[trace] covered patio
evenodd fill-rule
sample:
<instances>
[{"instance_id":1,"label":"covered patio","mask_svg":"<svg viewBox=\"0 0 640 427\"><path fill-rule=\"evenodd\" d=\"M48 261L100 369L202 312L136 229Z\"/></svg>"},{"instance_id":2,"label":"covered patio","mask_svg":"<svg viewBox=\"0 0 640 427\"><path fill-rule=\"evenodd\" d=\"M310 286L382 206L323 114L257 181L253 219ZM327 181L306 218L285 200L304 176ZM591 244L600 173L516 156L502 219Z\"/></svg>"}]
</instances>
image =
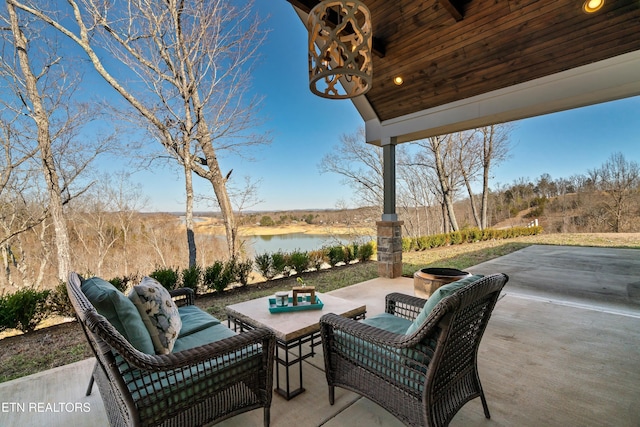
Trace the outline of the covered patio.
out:
<instances>
[{"instance_id":1,"label":"covered patio","mask_svg":"<svg viewBox=\"0 0 640 427\"><path fill-rule=\"evenodd\" d=\"M401 224L395 210L395 147L398 143L607 101L640 94L640 38L637 31L640 3L636 0L608 1L600 13L585 15L581 9L582 2L572 0L504 1L405 0L398 2L366 1L372 12L378 50L374 60L375 76L371 93L352 99L365 122L367 142L383 146L385 161L385 208L377 233L386 239L379 254L380 278L333 291L336 296L364 301L369 316L384 311L384 296L390 292L413 293L413 279L400 277L402 258L398 244ZM467 269L476 274L504 272L511 277L497 305L480 348L479 369L492 417L485 420L479 399L468 403L454 418L452 426L636 426L640 425L640 349L640 258L637 250L557 247L530 248ZM87 398L84 393L95 361L89 359L0 385L0 425L107 426L105 411L97 389ZM271 426L401 426L400 422L380 407L353 393L337 389L335 406L329 406L322 355L303 361L306 392L290 401L274 396L271 414ZM262 411L253 411L218 424L222 426L262 426ZM303 21L317 0L289 0ZM401 74L405 84L395 87L392 78Z\"/></svg>"},{"instance_id":2,"label":"covered patio","mask_svg":"<svg viewBox=\"0 0 640 427\"><path fill-rule=\"evenodd\" d=\"M468 268L474 274L505 272L511 277L495 309L480 348L479 367L492 418L485 420L479 398L469 402L453 419L451 426L599 426L603 425L636 426L640 424L640 376L638 352L640 345L640 283L637 273L640 269L638 250L553 246L532 246L506 256ZM87 360L9 382L0 385L0 424L10 426L40 425L61 426L107 425L104 408L97 390L89 397L83 396L94 361ZM271 415L271 426L398 426L403 425L378 405L353 393L337 388L335 406L329 406L322 354L304 361L305 393L289 401L274 394ZM413 278L379 278L331 292L336 296L365 302L369 316L382 312L384 296L391 291L413 294ZM256 410L222 422L221 426L262 426L262 411Z\"/></svg>"},{"instance_id":3,"label":"covered patio","mask_svg":"<svg viewBox=\"0 0 640 427\"><path fill-rule=\"evenodd\" d=\"M640 3L636 0L550 0L530 1L440 0L361 1L371 13L369 23L351 24L336 33L356 3L352 2L322 2L322 9L313 12L321 0L287 0L314 37L316 49L311 43L310 79L315 81L329 69L342 69L340 82L364 121L366 142L383 147L384 165L384 211L378 225L378 246L379 276L393 278L401 275L402 258L401 243L403 222L396 212L396 179L395 148L397 144L571 109L640 95L640 38L637 29L640 18ZM360 71L372 70L370 80L348 70L355 67L348 59L352 53L361 52L357 62ZM361 49L363 44L351 45L354 39L360 41L369 26L372 49ZM320 28L310 17L323 16ZM345 44L326 42L344 37ZM321 38L322 33L344 35ZM359 87L368 87L360 93L352 90ZM352 34L349 27L363 27ZM315 82L309 85L315 93Z\"/></svg>"}]
</instances>

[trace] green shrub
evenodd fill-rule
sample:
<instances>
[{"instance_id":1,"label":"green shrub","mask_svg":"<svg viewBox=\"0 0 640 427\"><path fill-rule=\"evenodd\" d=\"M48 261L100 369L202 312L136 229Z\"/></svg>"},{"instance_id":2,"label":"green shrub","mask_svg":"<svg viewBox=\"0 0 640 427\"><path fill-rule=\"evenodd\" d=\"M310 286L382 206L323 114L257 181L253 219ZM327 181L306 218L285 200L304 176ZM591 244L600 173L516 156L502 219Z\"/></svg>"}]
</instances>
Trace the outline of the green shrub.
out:
<instances>
[{"instance_id":1,"label":"green shrub","mask_svg":"<svg viewBox=\"0 0 640 427\"><path fill-rule=\"evenodd\" d=\"M237 258L233 257L224 262L224 267L222 273L222 277L225 283L225 288L229 285L237 280Z\"/></svg>"},{"instance_id":2,"label":"green shrub","mask_svg":"<svg viewBox=\"0 0 640 427\"><path fill-rule=\"evenodd\" d=\"M364 262L370 260L374 253L374 246L372 242L368 242L364 244L363 244L359 247L358 258L359 262Z\"/></svg>"},{"instance_id":3,"label":"green shrub","mask_svg":"<svg viewBox=\"0 0 640 427\"><path fill-rule=\"evenodd\" d=\"M351 244L343 247L344 253L344 261L347 265L356 259L357 259L358 251L358 245L357 243L353 243Z\"/></svg>"},{"instance_id":4,"label":"green shrub","mask_svg":"<svg viewBox=\"0 0 640 427\"><path fill-rule=\"evenodd\" d=\"M288 256L280 251L276 252L271 255L272 265L273 270L275 274L273 275L281 274L287 277L289 272Z\"/></svg>"},{"instance_id":5,"label":"green shrub","mask_svg":"<svg viewBox=\"0 0 640 427\"><path fill-rule=\"evenodd\" d=\"M49 312L57 314L61 316L75 318L76 314L69 298L67 288L65 282L60 282L49 295L47 303Z\"/></svg>"},{"instance_id":6,"label":"green shrub","mask_svg":"<svg viewBox=\"0 0 640 427\"><path fill-rule=\"evenodd\" d=\"M225 290L227 286L233 283L237 280L237 262L235 258L232 258L222 263L223 267L216 281L215 286L216 291L221 292Z\"/></svg>"},{"instance_id":7,"label":"green shrub","mask_svg":"<svg viewBox=\"0 0 640 427\"><path fill-rule=\"evenodd\" d=\"M118 277L116 277L109 280L109 282L117 289L124 294L127 288L127 280L126 282L124 278Z\"/></svg>"},{"instance_id":8,"label":"green shrub","mask_svg":"<svg viewBox=\"0 0 640 427\"><path fill-rule=\"evenodd\" d=\"M206 268L203 275L203 283L208 289L212 289L216 291L221 292L226 288L227 284L224 276L225 264L224 262L217 260L211 265Z\"/></svg>"},{"instance_id":9,"label":"green shrub","mask_svg":"<svg viewBox=\"0 0 640 427\"><path fill-rule=\"evenodd\" d=\"M482 239L483 241L487 241L496 239L497 235L497 230L493 229L485 229L483 230L482 231Z\"/></svg>"},{"instance_id":10,"label":"green shrub","mask_svg":"<svg viewBox=\"0 0 640 427\"><path fill-rule=\"evenodd\" d=\"M6 303L7 295L3 294L0 294L0 332L6 329L11 329L15 328L15 323L11 317L10 318L10 313Z\"/></svg>"},{"instance_id":11,"label":"green shrub","mask_svg":"<svg viewBox=\"0 0 640 427\"><path fill-rule=\"evenodd\" d=\"M337 263L345 261L344 260L344 250L342 246L333 246L328 248L328 261L331 267L333 267L337 265Z\"/></svg>"},{"instance_id":12,"label":"green shrub","mask_svg":"<svg viewBox=\"0 0 640 427\"><path fill-rule=\"evenodd\" d=\"M462 233L459 231L455 231L450 233L449 234L449 241L453 244L455 245L464 243L464 239Z\"/></svg>"},{"instance_id":13,"label":"green shrub","mask_svg":"<svg viewBox=\"0 0 640 427\"><path fill-rule=\"evenodd\" d=\"M136 272L131 274L120 277L116 277L109 280L110 283L120 291L125 294L129 288L130 289L136 284L140 282L140 277Z\"/></svg>"},{"instance_id":14,"label":"green shrub","mask_svg":"<svg viewBox=\"0 0 640 427\"><path fill-rule=\"evenodd\" d=\"M309 257L310 265L317 270L320 270L323 263L327 261L328 257L325 249L312 250L314 251L309 252Z\"/></svg>"},{"instance_id":15,"label":"green shrub","mask_svg":"<svg viewBox=\"0 0 640 427\"><path fill-rule=\"evenodd\" d=\"M259 272L268 280L272 279L275 275L271 255L268 253L263 253L265 254L255 255L254 261Z\"/></svg>"},{"instance_id":16,"label":"green shrub","mask_svg":"<svg viewBox=\"0 0 640 427\"><path fill-rule=\"evenodd\" d=\"M295 270L297 274L300 274L306 270L310 268L310 257L308 252L296 250L289 254L289 263L291 267Z\"/></svg>"},{"instance_id":17,"label":"green shrub","mask_svg":"<svg viewBox=\"0 0 640 427\"><path fill-rule=\"evenodd\" d=\"M429 247L431 248L442 247L447 245L448 243L448 238L447 234L441 233L431 236L430 237L430 243Z\"/></svg>"},{"instance_id":18,"label":"green shrub","mask_svg":"<svg viewBox=\"0 0 640 427\"><path fill-rule=\"evenodd\" d=\"M235 272L236 280L244 286L248 284L250 274L253 269L253 262L250 260L246 260L242 261L235 261Z\"/></svg>"},{"instance_id":19,"label":"green shrub","mask_svg":"<svg viewBox=\"0 0 640 427\"><path fill-rule=\"evenodd\" d=\"M432 243L430 238L428 237L430 236L420 236L415 239L415 246L416 250L421 251L423 251L432 247Z\"/></svg>"},{"instance_id":20,"label":"green shrub","mask_svg":"<svg viewBox=\"0 0 640 427\"><path fill-rule=\"evenodd\" d=\"M535 235L539 234L543 232L543 230L541 226L533 226L529 227L517 227L517 228L516 232L520 235L525 236L531 235Z\"/></svg>"},{"instance_id":21,"label":"green shrub","mask_svg":"<svg viewBox=\"0 0 640 427\"><path fill-rule=\"evenodd\" d=\"M473 228L465 230L466 234L466 241L470 243L481 241L483 237L483 231L478 228Z\"/></svg>"},{"instance_id":22,"label":"green shrub","mask_svg":"<svg viewBox=\"0 0 640 427\"><path fill-rule=\"evenodd\" d=\"M202 271L201 267L196 264L196 265L183 269L181 273L182 279L182 286L193 290L197 294L198 288L201 281Z\"/></svg>"},{"instance_id":23,"label":"green shrub","mask_svg":"<svg viewBox=\"0 0 640 427\"><path fill-rule=\"evenodd\" d=\"M236 281L237 267L236 259L232 258L226 262L216 261L210 266L205 269L203 276L203 285L209 289L213 289L218 292L223 292L227 286Z\"/></svg>"},{"instance_id":24,"label":"green shrub","mask_svg":"<svg viewBox=\"0 0 640 427\"><path fill-rule=\"evenodd\" d=\"M174 290L177 286L179 277L179 273L177 269L167 268L159 268L150 274L150 276L159 282L162 286L168 290Z\"/></svg>"},{"instance_id":25,"label":"green shrub","mask_svg":"<svg viewBox=\"0 0 640 427\"><path fill-rule=\"evenodd\" d=\"M415 246L415 239L410 237L403 237L402 240L402 251L405 252L409 252L414 250Z\"/></svg>"},{"instance_id":26,"label":"green shrub","mask_svg":"<svg viewBox=\"0 0 640 427\"><path fill-rule=\"evenodd\" d=\"M500 230L492 229L487 229L481 230L477 228L470 228L446 234L439 234L428 236L423 236L412 239L415 243L415 248L422 250L428 248L432 248L444 246L451 244L471 243L479 241L485 241L499 239L504 239L537 234L544 232L541 226L534 226L532 227L514 227ZM403 251L412 250L413 245L406 242L407 238L403 238Z\"/></svg>"},{"instance_id":27,"label":"green shrub","mask_svg":"<svg viewBox=\"0 0 640 427\"><path fill-rule=\"evenodd\" d=\"M47 301L50 291L46 290L39 291L32 288L23 288L12 294L2 295L0 305L0 330L7 329L18 329L25 333L33 331L38 324L49 314L48 309Z\"/></svg>"}]
</instances>

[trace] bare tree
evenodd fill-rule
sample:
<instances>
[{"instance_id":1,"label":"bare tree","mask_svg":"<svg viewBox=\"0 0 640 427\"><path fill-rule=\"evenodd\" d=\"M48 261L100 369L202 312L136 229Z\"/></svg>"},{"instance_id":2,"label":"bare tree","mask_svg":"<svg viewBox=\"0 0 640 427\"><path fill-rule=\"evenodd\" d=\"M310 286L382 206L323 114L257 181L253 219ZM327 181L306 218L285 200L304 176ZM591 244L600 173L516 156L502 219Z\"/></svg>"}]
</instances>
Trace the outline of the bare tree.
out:
<instances>
[{"instance_id":1,"label":"bare tree","mask_svg":"<svg viewBox=\"0 0 640 427\"><path fill-rule=\"evenodd\" d=\"M109 195L109 200L112 202L110 207L116 217L121 236L121 241L124 275L129 275L129 249L131 232L138 214L141 209L147 204L148 200L142 193L139 187L135 186L131 183L129 174L122 172L116 173L116 180L115 185L110 183L105 188Z\"/></svg>"},{"instance_id":2,"label":"bare tree","mask_svg":"<svg viewBox=\"0 0 640 427\"><path fill-rule=\"evenodd\" d=\"M130 183L128 175L123 172L117 172L113 174L100 174L91 189L73 203L73 211L70 215L70 225L76 240L80 243L81 249L85 254L91 254L92 262L88 268L94 269L93 274L102 275L105 271L105 263L109 260L118 265L110 269L125 275L129 275L129 264L128 260L131 232L136 217L145 200L140 191ZM118 247L117 256L109 255Z\"/></svg>"},{"instance_id":3,"label":"bare tree","mask_svg":"<svg viewBox=\"0 0 640 427\"><path fill-rule=\"evenodd\" d=\"M92 254L91 259L91 264L92 272L100 277L103 273L103 266L108 253L117 241L119 237L116 226L113 222L113 218L108 209L109 201L104 199L97 194L89 196L85 196L85 200L82 207L76 211L71 222L71 228L82 246L82 251L87 254Z\"/></svg>"},{"instance_id":4,"label":"bare tree","mask_svg":"<svg viewBox=\"0 0 640 427\"><path fill-rule=\"evenodd\" d=\"M430 138L412 143L419 149L409 157L406 145L396 147L396 156L399 168L397 187L398 202L405 215L405 229L411 233L422 234L421 225L432 216L429 208L434 197L438 197L442 212L442 231L459 230L454 207L454 201L462 186L466 186L472 202L473 215L479 227L486 227L490 171L492 165L506 157L506 139L508 126L502 125ZM343 176L344 182L353 188L362 205L382 206L384 181L382 148L365 144L364 128L354 134L341 136L341 141L330 153L324 156L318 168L322 172L332 172ZM480 178L483 182L482 203L479 213L473 200L472 183Z\"/></svg>"},{"instance_id":5,"label":"bare tree","mask_svg":"<svg viewBox=\"0 0 640 427\"><path fill-rule=\"evenodd\" d=\"M65 278L70 268L70 245L63 210L62 190L52 151L52 138L50 126L51 113L47 109L44 99L45 97L38 87L38 80L44 74L36 74L32 69L27 38L19 21L16 10L11 2L7 2L7 6L15 50L18 58L18 63L26 96L22 98L25 108L25 112L33 121L37 128L37 141L45 180L47 184L49 200L49 210L54 226L58 260L58 274L60 278ZM43 71L53 66L56 62L46 62Z\"/></svg>"},{"instance_id":6,"label":"bare tree","mask_svg":"<svg viewBox=\"0 0 640 427\"><path fill-rule=\"evenodd\" d=\"M481 221L480 226L483 230L489 226L487 211L488 211L489 195L489 181L491 177L491 167L495 166L507 158L509 151L509 137L513 127L509 124L501 124L480 128L479 131L482 136L482 154L481 158L482 170L482 191L481 214Z\"/></svg>"},{"instance_id":7,"label":"bare tree","mask_svg":"<svg viewBox=\"0 0 640 427\"><path fill-rule=\"evenodd\" d=\"M637 162L631 161L627 161L622 153L620 152L614 154L599 168L588 172L596 184L597 188L605 194L606 198L602 203L603 208L607 215L607 222L612 231L619 232L624 228L625 217L628 213L629 203L633 196L640 192L640 167Z\"/></svg>"},{"instance_id":8,"label":"bare tree","mask_svg":"<svg viewBox=\"0 0 640 427\"><path fill-rule=\"evenodd\" d=\"M193 237L192 209L193 195L191 176L192 171L211 183L223 217L229 251L233 255L237 250L237 229L232 206L226 187L226 174L221 171L217 155L226 150L236 151L248 145L268 142L267 136L250 132L257 122L255 114L259 99L245 99L251 69L250 65L263 36L259 29L259 21L251 19L252 1L237 8L229 1L184 2L176 0L162 2L130 1L127 8L97 0L68 1L74 20L72 27L64 17L59 18L43 3L41 8L13 0L8 1L36 16L66 35L85 52L99 75L121 95L137 113L145 119L150 131L183 167L185 174L187 230L190 264L195 263L195 241ZM102 58L105 52L124 67L125 73L109 72ZM137 77L137 81L130 80L131 72ZM107 49L99 55L95 49Z\"/></svg>"},{"instance_id":9,"label":"bare tree","mask_svg":"<svg viewBox=\"0 0 640 427\"><path fill-rule=\"evenodd\" d=\"M0 197L0 258L3 263L3 273L0 277L0 288L4 286L20 287L20 284L12 274L12 270L18 270L22 277L22 283L40 284L38 282L32 282L29 269L29 263L36 261L28 256L23 245L22 236L27 232L36 228L40 225L46 226L47 202L38 198L42 195L34 186L34 182L26 180L34 174L26 174L25 180L11 179L3 188Z\"/></svg>"},{"instance_id":10,"label":"bare tree","mask_svg":"<svg viewBox=\"0 0 640 427\"><path fill-rule=\"evenodd\" d=\"M2 251L8 254L10 250L11 239L23 232L30 229L43 221L46 215L46 207L39 208L30 204L30 198L27 193L27 189L33 190L32 182L36 171L30 167L33 160L38 153L37 145L31 143L19 132L18 113L13 113L7 108L3 108L0 114L0 227L3 231L0 235L0 245ZM3 67L0 67L0 73L2 73Z\"/></svg>"},{"instance_id":11,"label":"bare tree","mask_svg":"<svg viewBox=\"0 0 640 427\"><path fill-rule=\"evenodd\" d=\"M321 159L318 168L321 173L335 173L343 177L343 182L354 189L358 203L362 206L374 206L382 208L384 195L383 164L383 155L382 148L366 144L364 128L360 128L353 134L343 134L340 138L340 143L334 146L332 150Z\"/></svg>"},{"instance_id":12,"label":"bare tree","mask_svg":"<svg viewBox=\"0 0 640 427\"><path fill-rule=\"evenodd\" d=\"M482 168L483 148L481 144L482 140L478 137L479 133L476 129L470 131L460 132L452 134L453 150L456 156L457 166L468 195L473 218L476 224L479 228L483 228L480 214L477 209L472 184L476 180L478 175Z\"/></svg>"},{"instance_id":13,"label":"bare tree","mask_svg":"<svg viewBox=\"0 0 640 427\"><path fill-rule=\"evenodd\" d=\"M397 193L398 205L403 213L404 229L407 235L415 237L432 234L436 228L431 222L438 221L439 216L433 214L433 208L437 191L437 179L433 170L423 165L415 165L405 150L401 155L397 157L398 167L398 188Z\"/></svg>"},{"instance_id":14,"label":"bare tree","mask_svg":"<svg viewBox=\"0 0 640 427\"><path fill-rule=\"evenodd\" d=\"M425 140L417 141L415 144L423 149L416 156L414 163L416 165L421 165L430 168L435 171L438 181L438 187L441 197L441 202L443 213L443 220L448 219L448 223L443 227L445 232L450 228L454 231L459 230L454 209L454 202L456 194L460 187L463 181L458 166L456 155L456 140L450 135L441 136L431 137Z\"/></svg>"},{"instance_id":15,"label":"bare tree","mask_svg":"<svg viewBox=\"0 0 640 427\"><path fill-rule=\"evenodd\" d=\"M87 187L77 187L78 179L97 156L109 148L116 148L112 140L101 135L97 125L93 128L91 141L79 143L84 127L101 116L85 105L74 101L75 90L80 79L78 74L62 66L62 58L58 54L56 38L45 32L46 27L28 15L20 13L11 1L6 1L7 9L6 19L10 25L10 31L6 33L1 64L3 81L9 89L3 98L6 107L19 116L20 137L24 140L33 141L33 145L39 155L42 187L46 189L47 198L46 211L53 227L57 260L57 276L64 281L70 268L70 244L63 206L76 194L83 192ZM32 181L31 189L37 185Z\"/></svg>"},{"instance_id":16,"label":"bare tree","mask_svg":"<svg viewBox=\"0 0 640 427\"><path fill-rule=\"evenodd\" d=\"M0 118L0 254L3 272L0 276L0 292L7 287L20 287L26 284L38 287L42 284L46 268L49 262L49 247L46 233L51 221L47 221L48 213L48 205L40 184L42 180L38 178L38 146L25 129L29 124L24 115L16 111L9 103L9 99L3 96ZM25 235L30 232L40 244L42 250L37 255L32 251L27 250L27 246L32 247ZM0 61L0 75L5 78L13 75L6 66L6 62ZM3 84L8 90L5 95L12 92L12 86ZM14 271L19 273L19 278L14 275Z\"/></svg>"},{"instance_id":17,"label":"bare tree","mask_svg":"<svg viewBox=\"0 0 640 427\"><path fill-rule=\"evenodd\" d=\"M509 149L509 138L512 128L511 124L501 124L488 126L464 132L453 134L454 148L457 153L458 168L468 194L473 217L478 227L484 229L488 227L489 182L491 177L491 168L507 158ZM473 182L478 180L482 182L480 209L478 210L475 196L472 187Z\"/></svg>"},{"instance_id":18,"label":"bare tree","mask_svg":"<svg viewBox=\"0 0 640 427\"><path fill-rule=\"evenodd\" d=\"M44 96L38 87L38 76L32 69L29 56L28 40L19 21L16 11L12 4L7 3L7 8L11 31L19 68L21 75L16 73L16 77L21 77L21 81L24 86L25 97L21 98L25 108L25 113L32 119L38 130L37 135L37 141L44 175L49 191L49 212L53 221L56 232L56 241L58 249L58 270L60 276L66 275L70 267L69 242L62 207L62 191L59 184L59 179L51 149L52 143L49 119L51 114L47 111L44 101ZM53 63L45 63L45 69L51 67Z\"/></svg>"}]
</instances>

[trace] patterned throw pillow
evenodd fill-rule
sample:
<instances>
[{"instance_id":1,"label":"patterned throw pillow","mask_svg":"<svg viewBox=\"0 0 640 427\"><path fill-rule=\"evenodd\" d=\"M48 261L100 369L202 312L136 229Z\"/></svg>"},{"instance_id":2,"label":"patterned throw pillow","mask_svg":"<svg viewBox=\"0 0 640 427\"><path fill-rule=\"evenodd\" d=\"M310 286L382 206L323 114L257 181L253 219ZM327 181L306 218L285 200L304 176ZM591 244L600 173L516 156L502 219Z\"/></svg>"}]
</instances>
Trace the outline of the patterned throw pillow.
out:
<instances>
[{"instance_id":1,"label":"patterned throw pillow","mask_svg":"<svg viewBox=\"0 0 640 427\"><path fill-rule=\"evenodd\" d=\"M166 289L158 282L154 279L149 277L144 277L139 285L134 286L129 296L131 300L137 308L148 330L157 354L167 354L171 352L181 329L182 325L177 306Z\"/></svg>"}]
</instances>

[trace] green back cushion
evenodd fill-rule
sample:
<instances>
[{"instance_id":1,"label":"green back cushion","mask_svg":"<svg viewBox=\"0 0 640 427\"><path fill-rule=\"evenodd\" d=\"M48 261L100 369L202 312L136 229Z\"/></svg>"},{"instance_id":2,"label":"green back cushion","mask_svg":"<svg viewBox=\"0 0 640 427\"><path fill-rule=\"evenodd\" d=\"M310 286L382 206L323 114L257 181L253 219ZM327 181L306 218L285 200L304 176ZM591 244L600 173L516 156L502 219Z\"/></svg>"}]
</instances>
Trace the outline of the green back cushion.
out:
<instances>
[{"instance_id":1,"label":"green back cushion","mask_svg":"<svg viewBox=\"0 0 640 427\"><path fill-rule=\"evenodd\" d=\"M81 286L81 290L94 307L98 313L105 317L129 342L131 345L140 351L149 354L155 354L153 343L138 310L132 302L123 293L118 290L110 283L98 277L94 277L84 281Z\"/></svg>"},{"instance_id":2,"label":"green back cushion","mask_svg":"<svg viewBox=\"0 0 640 427\"><path fill-rule=\"evenodd\" d=\"M404 334L411 322L410 320L404 318L398 317L388 313L382 313L365 319L360 322L386 331L391 332L398 334Z\"/></svg>"},{"instance_id":3,"label":"green back cushion","mask_svg":"<svg viewBox=\"0 0 640 427\"><path fill-rule=\"evenodd\" d=\"M409 335L417 331L424 323L435 306L444 298L454 293L459 289L483 277L483 275L471 275L455 282L450 283L440 287L430 296L419 314L406 331L405 334Z\"/></svg>"}]
</instances>

